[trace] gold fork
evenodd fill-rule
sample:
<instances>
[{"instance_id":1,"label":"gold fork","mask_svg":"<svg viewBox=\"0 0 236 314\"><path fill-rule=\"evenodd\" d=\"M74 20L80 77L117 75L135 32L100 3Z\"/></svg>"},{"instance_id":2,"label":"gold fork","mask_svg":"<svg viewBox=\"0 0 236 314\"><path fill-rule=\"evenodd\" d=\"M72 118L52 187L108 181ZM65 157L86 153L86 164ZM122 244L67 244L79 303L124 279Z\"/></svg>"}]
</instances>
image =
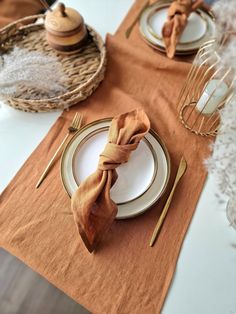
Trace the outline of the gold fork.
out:
<instances>
[{"instance_id":1,"label":"gold fork","mask_svg":"<svg viewBox=\"0 0 236 314\"><path fill-rule=\"evenodd\" d=\"M149 5L149 0L147 0L141 8L139 12L134 20L131 24L127 29L125 33L126 38L128 39L131 34L132 31L134 27L138 21L141 16L141 15L144 11Z\"/></svg>"},{"instance_id":2,"label":"gold fork","mask_svg":"<svg viewBox=\"0 0 236 314\"><path fill-rule=\"evenodd\" d=\"M159 219L154 230L150 243L151 248L154 245L155 241L163 223L168 211L173 195L177 186L177 185L184 174L187 168L187 164L186 160L182 157L179 165L175 180L172 188L166 203Z\"/></svg>"},{"instance_id":3,"label":"gold fork","mask_svg":"<svg viewBox=\"0 0 236 314\"><path fill-rule=\"evenodd\" d=\"M76 113L73 119L71 124L68 129L68 133L65 137L56 151L45 169L36 185L36 188L38 188L46 177L50 170L56 158L59 154L62 149L63 149L66 142L69 136L73 133L80 129L82 122L82 116L77 113Z\"/></svg>"}]
</instances>

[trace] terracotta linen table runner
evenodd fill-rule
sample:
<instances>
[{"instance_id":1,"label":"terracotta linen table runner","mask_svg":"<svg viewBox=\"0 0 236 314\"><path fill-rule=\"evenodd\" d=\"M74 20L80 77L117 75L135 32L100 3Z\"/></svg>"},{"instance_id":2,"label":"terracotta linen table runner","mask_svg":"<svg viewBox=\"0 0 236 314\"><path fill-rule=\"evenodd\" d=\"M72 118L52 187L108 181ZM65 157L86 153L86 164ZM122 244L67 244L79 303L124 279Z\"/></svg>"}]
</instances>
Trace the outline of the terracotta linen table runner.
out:
<instances>
[{"instance_id":1,"label":"terracotta linen table runner","mask_svg":"<svg viewBox=\"0 0 236 314\"><path fill-rule=\"evenodd\" d=\"M115 313L160 313L172 279L183 240L195 210L206 176L206 172L202 162L208 153L208 141L187 131L178 120L176 108L177 97L183 84L189 69L189 64L168 59L149 48L140 37L136 26L129 40L125 39L124 32L136 15L143 2L139 1L133 7L119 29L116 35L107 37L108 64L105 79L97 90L90 98L62 114L43 141L32 154L0 197L0 246L16 256L55 285L94 313L110 314ZM159 202L143 215L129 220L115 221L95 253L90 254L84 246L77 230L72 214L70 200L63 188L59 177L59 161L37 191L35 185L45 166L63 138L76 110L82 113L88 122L101 118L109 117L132 110L137 108L143 108L151 120L151 125L164 141L170 153L172 165L172 174L169 186L165 194ZM183 153L188 163L188 169L177 189L161 232L153 248L149 248L149 241L153 230L165 202L179 162Z\"/></svg>"}]
</instances>

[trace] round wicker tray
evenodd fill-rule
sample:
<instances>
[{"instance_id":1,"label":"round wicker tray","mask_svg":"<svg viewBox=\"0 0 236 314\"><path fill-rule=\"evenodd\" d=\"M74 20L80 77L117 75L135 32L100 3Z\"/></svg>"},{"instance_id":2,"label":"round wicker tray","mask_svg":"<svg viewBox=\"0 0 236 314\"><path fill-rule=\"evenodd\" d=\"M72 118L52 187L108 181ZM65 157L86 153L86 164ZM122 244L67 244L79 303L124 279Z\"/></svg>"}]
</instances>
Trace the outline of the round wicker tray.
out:
<instances>
[{"instance_id":1,"label":"round wicker tray","mask_svg":"<svg viewBox=\"0 0 236 314\"><path fill-rule=\"evenodd\" d=\"M63 70L65 74L66 80L65 84L68 90L68 92L59 96L47 99L34 99L35 90L27 90L27 94L30 94L32 99L24 99L25 89L22 87L16 98L7 98L6 103L13 107L24 111L35 112L40 112L51 111L57 109L64 109L76 104L90 96L97 87L104 77L106 62L106 52L103 40L98 33L89 26L87 26L89 37L88 42L76 53L69 55L61 55L50 47L46 42L45 35L44 23L42 22L36 24L31 22L40 19L44 19L44 14L27 17L12 23L0 30L0 53L3 54L11 50L16 45L30 51L39 51L50 55L57 56L58 60L62 63ZM29 23L29 21L33 24L25 25L23 23Z\"/></svg>"}]
</instances>

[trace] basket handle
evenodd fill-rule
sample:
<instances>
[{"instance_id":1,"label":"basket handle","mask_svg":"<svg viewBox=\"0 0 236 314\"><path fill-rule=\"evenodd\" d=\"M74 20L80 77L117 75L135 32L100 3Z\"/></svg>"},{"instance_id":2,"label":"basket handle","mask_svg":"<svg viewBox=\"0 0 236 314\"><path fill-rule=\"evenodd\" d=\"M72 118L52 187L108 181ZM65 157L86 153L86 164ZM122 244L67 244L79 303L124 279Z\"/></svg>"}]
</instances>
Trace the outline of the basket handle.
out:
<instances>
[{"instance_id":1,"label":"basket handle","mask_svg":"<svg viewBox=\"0 0 236 314\"><path fill-rule=\"evenodd\" d=\"M21 24L25 24L23 23L28 21L35 20L36 20L40 18L45 18L45 14L38 14L36 15L35 15L24 17L15 21L14 21L11 23L7 25L0 29L0 35L5 33L12 29L16 28L20 28L18 27L19 25L22 26Z\"/></svg>"}]
</instances>

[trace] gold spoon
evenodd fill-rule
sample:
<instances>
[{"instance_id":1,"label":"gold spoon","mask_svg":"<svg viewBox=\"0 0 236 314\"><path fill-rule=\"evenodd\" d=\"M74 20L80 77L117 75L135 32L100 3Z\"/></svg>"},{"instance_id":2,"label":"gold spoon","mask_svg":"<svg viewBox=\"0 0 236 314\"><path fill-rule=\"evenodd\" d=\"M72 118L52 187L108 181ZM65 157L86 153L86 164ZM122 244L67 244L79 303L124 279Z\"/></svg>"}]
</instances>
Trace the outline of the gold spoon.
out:
<instances>
[{"instance_id":1,"label":"gold spoon","mask_svg":"<svg viewBox=\"0 0 236 314\"><path fill-rule=\"evenodd\" d=\"M187 164L186 160L182 157L179 165L175 180L172 188L170 193L163 210L159 219L154 230L151 240L149 245L152 247L154 245L155 241L163 223L166 216L172 199L177 185L184 174L187 168Z\"/></svg>"}]
</instances>

